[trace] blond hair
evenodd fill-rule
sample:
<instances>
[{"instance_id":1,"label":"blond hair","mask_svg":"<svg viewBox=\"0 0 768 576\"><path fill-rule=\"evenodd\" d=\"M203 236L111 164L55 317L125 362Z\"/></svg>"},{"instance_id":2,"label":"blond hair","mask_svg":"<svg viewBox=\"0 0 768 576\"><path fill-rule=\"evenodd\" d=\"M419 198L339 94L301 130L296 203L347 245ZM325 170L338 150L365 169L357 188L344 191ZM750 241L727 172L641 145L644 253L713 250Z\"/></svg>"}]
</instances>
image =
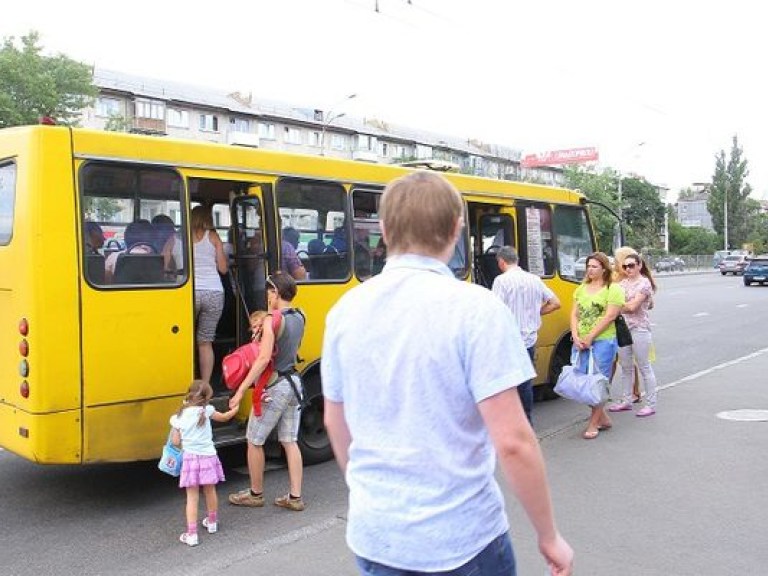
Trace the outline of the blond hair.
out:
<instances>
[{"instance_id":1,"label":"blond hair","mask_svg":"<svg viewBox=\"0 0 768 576\"><path fill-rule=\"evenodd\" d=\"M627 256L632 255L639 255L635 249L628 246L624 246L617 248L614 252L614 259L613 280L621 280L624 276L622 266Z\"/></svg>"},{"instance_id":2,"label":"blond hair","mask_svg":"<svg viewBox=\"0 0 768 576\"><path fill-rule=\"evenodd\" d=\"M202 231L214 229L213 220L211 209L202 205L198 205L192 209L190 219L190 226L193 231Z\"/></svg>"},{"instance_id":3,"label":"blond hair","mask_svg":"<svg viewBox=\"0 0 768 576\"><path fill-rule=\"evenodd\" d=\"M460 193L446 178L432 172L418 171L391 181L384 190L380 206L380 215L386 236L388 252L401 254L413 251L425 250L430 254L440 253L453 243L456 224L463 214L463 203Z\"/></svg>"},{"instance_id":4,"label":"blond hair","mask_svg":"<svg viewBox=\"0 0 768 576\"><path fill-rule=\"evenodd\" d=\"M249 316L249 320L252 327L256 324L257 328L256 329L252 328L253 337L254 341L260 339L261 335L261 329L264 319L270 314L264 310L258 310L253 312Z\"/></svg>"}]
</instances>

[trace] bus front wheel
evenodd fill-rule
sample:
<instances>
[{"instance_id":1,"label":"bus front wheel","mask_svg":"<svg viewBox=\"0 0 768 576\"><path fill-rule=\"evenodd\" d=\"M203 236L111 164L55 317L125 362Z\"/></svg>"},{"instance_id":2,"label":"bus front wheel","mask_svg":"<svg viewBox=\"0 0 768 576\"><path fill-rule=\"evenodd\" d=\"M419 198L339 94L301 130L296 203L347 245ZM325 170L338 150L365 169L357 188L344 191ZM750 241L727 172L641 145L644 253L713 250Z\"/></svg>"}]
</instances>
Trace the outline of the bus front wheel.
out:
<instances>
[{"instance_id":1,"label":"bus front wheel","mask_svg":"<svg viewBox=\"0 0 768 576\"><path fill-rule=\"evenodd\" d=\"M302 409L298 443L305 464L313 464L327 461L333 458L333 453L324 423L324 404L319 373L308 376L304 382L304 393L308 401L307 405Z\"/></svg>"}]
</instances>

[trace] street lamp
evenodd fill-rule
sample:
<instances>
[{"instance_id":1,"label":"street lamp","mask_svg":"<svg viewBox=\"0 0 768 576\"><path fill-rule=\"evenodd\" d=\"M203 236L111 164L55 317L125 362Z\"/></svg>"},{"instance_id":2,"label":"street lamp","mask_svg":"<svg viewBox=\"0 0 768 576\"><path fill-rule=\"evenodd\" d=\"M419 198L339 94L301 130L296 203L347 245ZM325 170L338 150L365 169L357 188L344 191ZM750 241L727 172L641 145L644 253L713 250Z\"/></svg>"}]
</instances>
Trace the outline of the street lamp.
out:
<instances>
[{"instance_id":1,"label":"street lamp","mask_svg":"<svg viewBox=\"0 0 768 576\"><path fill-rule=\"evenodd\" d=\"M348 100L356 98L358 94L350 94L331 108L328 113L327 118L324 118L324 122L322 126L320 142L321 151L320 155L325 157L325 137L327 129L334 121L346 115L347 114L343 112L336 114L334 114L333 110Z\"/></svg>"}]
</instances>

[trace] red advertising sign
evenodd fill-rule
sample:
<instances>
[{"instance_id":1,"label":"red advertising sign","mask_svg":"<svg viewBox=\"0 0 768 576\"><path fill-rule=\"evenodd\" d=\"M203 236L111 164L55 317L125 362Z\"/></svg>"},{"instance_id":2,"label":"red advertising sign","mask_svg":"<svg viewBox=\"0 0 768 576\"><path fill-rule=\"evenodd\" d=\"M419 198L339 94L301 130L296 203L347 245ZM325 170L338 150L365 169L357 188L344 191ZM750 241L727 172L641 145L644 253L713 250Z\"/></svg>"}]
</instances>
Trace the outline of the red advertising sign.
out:
<instances>
[{"instance_id":1,"label":"red advertising sign","mask_svg":"<svg viewBox=\"0 0 768 576\"><path fill-rule=\"evenodd\" d=\"M597 161L599 157L597 148L593 147L586 147L584 148L578 148L545 152L537 154L526 155L521 162L522 167L527 168L556 165L578 164L588 162Z\"/></svg>"}]
</instances>

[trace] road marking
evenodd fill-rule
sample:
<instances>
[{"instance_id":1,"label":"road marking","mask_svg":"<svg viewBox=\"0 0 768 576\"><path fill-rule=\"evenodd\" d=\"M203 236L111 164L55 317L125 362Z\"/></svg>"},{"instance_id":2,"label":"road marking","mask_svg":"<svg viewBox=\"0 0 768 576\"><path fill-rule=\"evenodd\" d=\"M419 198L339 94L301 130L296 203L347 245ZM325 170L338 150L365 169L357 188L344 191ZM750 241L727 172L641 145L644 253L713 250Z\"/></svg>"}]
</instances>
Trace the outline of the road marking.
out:
<instances>
[{"instance_id":1,"label":"road marking","mask_svg":"<svg viewBox=\"0 0 768 576\"><path fill-rule=\"evenodd\" d=\"M748 304L739 304L735 306L738 308L743 308L748 307Z\"/></svg>"},{"instance_id":2,"label":"road marking","mask_svg":"<svg viewBox=\"0 0 768 576\"><path fill-rule=\"evenodd\" d=\"M711 314L708 312L702 312L692 315L695 317L703 317L708 316Z\"/></svg>"},{"instance_id":3,"label":"road marking","mask_svg":"<svg viewBox=\"0 0 768 576\"><path fill-rule=\"evenodd\" d=\"M659 391L677 386L677 385L692 381L701 377L729 367L743 362L760 356L768 352L768 348L764 348L757 351L739 358L716 365L712 367L690 375L682 378L678 380L658 387Z\"/></svg>"}]
</instances>

